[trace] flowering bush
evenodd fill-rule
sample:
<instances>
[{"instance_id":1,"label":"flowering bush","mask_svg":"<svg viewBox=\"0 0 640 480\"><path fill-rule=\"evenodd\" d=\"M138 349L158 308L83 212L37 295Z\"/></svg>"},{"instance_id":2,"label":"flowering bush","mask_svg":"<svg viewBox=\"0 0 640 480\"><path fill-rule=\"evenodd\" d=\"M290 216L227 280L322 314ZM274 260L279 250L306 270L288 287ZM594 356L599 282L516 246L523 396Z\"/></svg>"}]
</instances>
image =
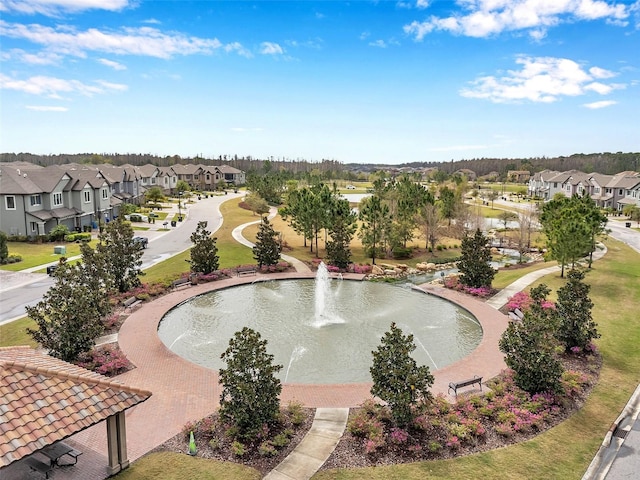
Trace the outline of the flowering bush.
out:
<instances>
[{"instance_id":1,"label":"flowering bush","mask_svg":"<svg viewBox=\"0 0 640 480\"><path fill-rule=\"evenodd\" d=\"M260 272L263 273L273 273L287 271L290 267L291 266L288 262L284 261L281 261L274 265L264 265L260 268Z\"/></svg>"},{"instance_id":2,"label":"flowering bush","mask_svg":"<svg viewBox=\"0 0 640 480\"><path fill-rule=\"evenodd\" d=\"M490 287L486 286L480 287L471 287L467 286L460 282L459 276L449 276L444 278L444 285L446 288L462 292L470 295L475 296L482 298L487 298L494 294L494 290Z\"/></svg>"},{"instance_id":3,"label":"flowering bush","mask_svg":"<svg viewBox=\"0 0 640 480\"><path fill-rule=\"evenodd\" d=\"M127 370L131 364L124 354L119 348L110 346L93 350L85 357L81 358L77 364L79 366L106 376L114 376Z\"/></svg>"},{"instance_id":4,"label":"flowering bush","mask_svg":"<svg viewBox=\"0 0 640 480\"><path fill-rule=\"evenodd\" d=\"M390 439L393 444L400 445L406 443L409 437L409 435L407 431L402 429L397 428L393 428L391 431L390 435Z\"/></svg>"},{"instance_id":5,"label":"flowering bush","mask_svg":"<svg viewBox=\"0 0 640 480\"><path fill-rule=\"evenodd\" d=\"M372 266L368 264L363 265L359 264L350 264L348 270L350 272L358 274L367 274L371 272L372 268Z\"/></svg>"},{"instance_id":6,"label":"flowering bush","mask_svg":"<svg viewBox=\"0 0 640 480\"><path fill-rule=\"evenodd\" d=\"M515 294L508 299L506 306L509 311L513 311L519 309L523 311L529 309L533 301L529 294L521 291Z\"/></svg>"}]
</instances>

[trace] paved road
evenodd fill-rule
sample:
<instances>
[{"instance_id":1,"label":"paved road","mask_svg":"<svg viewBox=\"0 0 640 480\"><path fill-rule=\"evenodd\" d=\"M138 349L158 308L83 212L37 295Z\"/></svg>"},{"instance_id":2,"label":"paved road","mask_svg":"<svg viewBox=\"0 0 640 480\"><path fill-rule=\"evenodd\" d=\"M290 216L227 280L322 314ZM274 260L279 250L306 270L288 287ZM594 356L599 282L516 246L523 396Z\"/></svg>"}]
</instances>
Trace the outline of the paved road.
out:
<instances>
[{"instance_id":1,"label":"paved road","mask_svg":"<svg viewBox=\"0 0 640 480\"><path fill-rule=\"evenodd\" d=\"M185 221L178 223L176 227L167 232L161 232L153 229L139 234L149 238L149 247L144 251L142 268L145 269L191 247L190 235L196 228L198 221L208 221L208 229L214 232L220 227L223 221L219 209L221 203L232 198L242 197L242 193L229 193L228 195L214 196L187 205L187 215ZM0 270L0 324L25 316L25 306L34 305L40 300L53 283L53 279L44 274L21 272L8 272ZM153 228L162 228L162 224L157 223Z\"/></svg>"}]
</instances>

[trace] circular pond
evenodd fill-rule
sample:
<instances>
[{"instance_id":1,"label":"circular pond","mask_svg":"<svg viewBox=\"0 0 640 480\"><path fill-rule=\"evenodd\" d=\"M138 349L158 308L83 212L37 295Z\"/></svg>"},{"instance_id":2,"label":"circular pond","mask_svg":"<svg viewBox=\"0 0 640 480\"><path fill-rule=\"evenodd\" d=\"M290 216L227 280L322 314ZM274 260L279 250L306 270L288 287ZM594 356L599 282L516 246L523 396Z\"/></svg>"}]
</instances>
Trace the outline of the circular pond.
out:
<instances>
[{"instance_id":1,"label":"circular pond","mask_svg":"<svg viewBox=\"0 0 640 480\"><path fill-rule=\"evenodd\" d=\"M291 280L260 282L211 292L194 297L178 305L164 316L158 327L159 337L169 349L188 360L208 368L219 369L225 366L220 357L235 333L246 326L256 330L267 342L267 352L274 355L274 362L283 366L278 377L284 382L319 384L370 382L371 352L379 346L381 338L394 321L405 334L413 334L416 348L412 354L418 365L427 365L433 371L461 359L477 347L482 337L482 330L476 319L466 311L446 301L409 288L380 283L330 280L321 272L316 280Z\"/></svg>"}]
</instances>

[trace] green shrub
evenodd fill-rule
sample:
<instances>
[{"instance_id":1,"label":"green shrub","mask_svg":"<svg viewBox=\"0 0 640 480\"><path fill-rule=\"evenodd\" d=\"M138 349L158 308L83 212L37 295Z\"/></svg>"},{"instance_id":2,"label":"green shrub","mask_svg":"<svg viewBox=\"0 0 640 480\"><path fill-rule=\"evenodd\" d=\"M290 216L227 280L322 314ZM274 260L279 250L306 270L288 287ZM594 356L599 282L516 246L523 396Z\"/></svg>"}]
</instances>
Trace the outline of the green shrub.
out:
<instances>
[{"instance_id":1,"label":"green shrub","mask_svg":"<svg viewBox=\"0 0 640 480\"><path fill-rule=\"evenodd\" d=\"M129 220L132 222L141 222L142 220L142 216L137 214L132 214L129 216Z\"/></svg>"},{"instance_id":2,"label":"green shrub","mask_svg":"<svg viewBox=\"0 0 640 480\"><path fill-rule=\"evenodd\" d=\"M412 254L412 248L396 247L392 251L394 259L404 259L411 258Z\"/></svg>"},{"instance_id":3,"label":"green shrub","mask_svg":"<svg viewBox=\"0 0 640 480\"><path fill-rule=\"evenodd\" d=\"M246 452L246 450L245 445L240 442L236 440L236 441L233 442L231 447L232 449L233 454L238 457L243 457Z\"/></svg>"},{"instance_id":4,"label":"green shrub","mask_svg":"<svg viewBox=\"0 0 640 480\"><path fill-rule=\"evenodd\" d=\"M259 453L261 456L270 457L275 456L277 452L273 445L270 442L266 441L260 444L259 449Z\"/></svg>"},{"instance_id":5,"label":"green shrub","mask_svg":"<svg viewBox=\"0 0 640 480\"><path fill-rule=\"evenodd\" d=\"M277 448L281 448L287 446L290 442L290 441L286 434L282 433L275 436L272 442L273 446Z\"/></svg>"}]
</instances>

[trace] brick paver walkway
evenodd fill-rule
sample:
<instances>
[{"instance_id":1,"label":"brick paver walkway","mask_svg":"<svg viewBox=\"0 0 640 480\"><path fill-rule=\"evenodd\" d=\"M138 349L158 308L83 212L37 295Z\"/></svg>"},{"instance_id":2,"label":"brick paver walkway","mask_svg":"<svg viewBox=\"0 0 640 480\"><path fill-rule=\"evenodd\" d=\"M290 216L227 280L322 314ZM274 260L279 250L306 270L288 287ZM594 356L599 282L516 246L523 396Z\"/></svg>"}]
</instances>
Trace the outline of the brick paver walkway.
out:
<instances>
[{"instance_id":1,"label":"brick paver walkway","mask_svg":"<svg viewBox=\"0 0 640 480\"><path fill-rule=\"evenodd\" d=\"M160 319L173 307L192 296L216 289L247 283L276 279L315 278L315 272L292 272L251 277L231 278L181 289L142 306L127 318L118 335L119 346L137 368L116 377L122 383L151 391L152 395L149 400L127 411L126 420L128 453L130 461L134 461L181 431L186 422L199 419L214 412L218 406L220 391L217 372L186 361L169 350L158 338L157 329ZM447 386L450 381L459 380L475 375L488 379L499 373L505 366L502 355L498 349L498 341L508 322L507 317L485 303L457 292L430 285L422 285L416 288L456 303L472 313L479 321L483 329L483 337L479 346L468 356L455 363L434 372L435 382L431 392L447 394ZM359 384L322 385L284 384L281 399L283 403L296 399L309 407L355 407L370 397L371 383ZM106 426L103 422L73 436L70 441L75 443L78 449L86 453L73 469L56 469L53 479L106 479ZM347 280L362 280L363 275L346 274L342 277ZM5 477L9 480L26 477Z\"/></svg>"}]
</instances>

